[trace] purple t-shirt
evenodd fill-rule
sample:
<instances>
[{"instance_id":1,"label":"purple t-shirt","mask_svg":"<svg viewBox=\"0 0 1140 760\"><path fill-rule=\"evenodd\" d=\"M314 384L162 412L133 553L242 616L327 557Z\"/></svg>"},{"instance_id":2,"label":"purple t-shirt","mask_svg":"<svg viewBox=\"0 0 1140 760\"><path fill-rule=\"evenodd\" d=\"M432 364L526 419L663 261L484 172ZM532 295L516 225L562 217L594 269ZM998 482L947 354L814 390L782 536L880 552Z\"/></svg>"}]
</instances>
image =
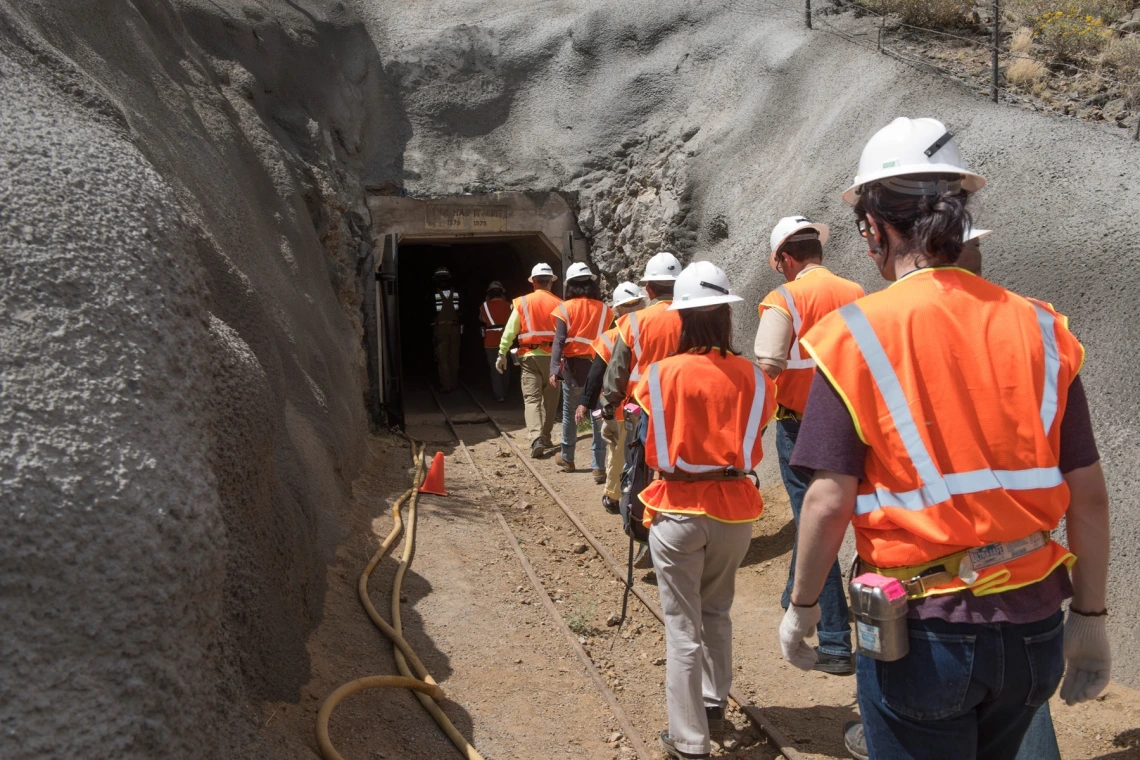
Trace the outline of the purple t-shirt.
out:
<instances>
[{"instance_id":1,"label":"purple t-shirt","mask_svg":"<svg viewBox=\"0 0 1140 760\"><path fill-rule=\"evenodd\" d=\"M860 440L847 407L823 373L815 373L790 465L808 471L823 470L863 478L867 445ZM932 618L961 623L984 623L993 622L1030 623L1045 619L1059 608L1064 599L1073 595L1068 570L1062 566L1037 584L1006 592L978 597L968 590L958 593L932 596L910 602L909 618L918 619ZM1068 391L1066 411L1061 422L1059 468L1063 474L1093 464L1099 460L1085 393L1080 378L1076 376Z\"/></svg>"}]
</instances>

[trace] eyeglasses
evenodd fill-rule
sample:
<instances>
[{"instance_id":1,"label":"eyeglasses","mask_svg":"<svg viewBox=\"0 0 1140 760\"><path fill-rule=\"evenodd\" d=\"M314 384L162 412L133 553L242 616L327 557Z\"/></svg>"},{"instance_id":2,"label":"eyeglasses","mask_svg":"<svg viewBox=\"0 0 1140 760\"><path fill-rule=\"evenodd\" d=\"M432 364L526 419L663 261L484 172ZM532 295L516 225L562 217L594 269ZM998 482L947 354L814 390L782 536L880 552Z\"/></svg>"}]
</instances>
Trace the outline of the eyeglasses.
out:
<instances>
[{"instance_id":1,"label":"eyeglasses","mask_svg":"<svg viewBox=\"0 0 1140 760\"><path fill-rule=\"evenodd\" d=\"M872 234L872 230L868 221L865 219L860 219L855 222L857 227L858 232L861 237L866 238Z\"/></svg>"}]
</instances>

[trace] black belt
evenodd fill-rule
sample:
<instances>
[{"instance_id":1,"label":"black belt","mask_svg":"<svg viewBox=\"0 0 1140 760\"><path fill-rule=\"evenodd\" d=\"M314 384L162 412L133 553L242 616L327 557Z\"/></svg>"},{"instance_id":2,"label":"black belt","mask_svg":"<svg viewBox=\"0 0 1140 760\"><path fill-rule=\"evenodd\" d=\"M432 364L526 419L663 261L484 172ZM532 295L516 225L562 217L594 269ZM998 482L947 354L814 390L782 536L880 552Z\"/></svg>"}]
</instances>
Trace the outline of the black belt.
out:
<instances>
[{"instance_id":1,"label":"black belt","mask_svg":"<svg viewBox=\"0 0 1140 760\"><path fill-rule=\"evenodd\" d=\"M694 473L679 471L670 473L662 471L658 473L661 480L670 481L692 482L705 481L732 481L746 479L748 475L746 472L730 468L708 472Z\"/></svg>"}]
</instances>

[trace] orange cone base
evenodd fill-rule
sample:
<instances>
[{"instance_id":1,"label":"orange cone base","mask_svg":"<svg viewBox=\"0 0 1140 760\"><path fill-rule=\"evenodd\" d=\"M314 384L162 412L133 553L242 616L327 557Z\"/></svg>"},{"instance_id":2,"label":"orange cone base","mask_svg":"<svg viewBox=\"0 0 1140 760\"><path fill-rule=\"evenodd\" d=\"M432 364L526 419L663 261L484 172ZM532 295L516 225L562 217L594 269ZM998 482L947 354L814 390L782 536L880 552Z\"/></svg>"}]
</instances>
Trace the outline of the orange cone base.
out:
<instances>
[{"instance_id":1,"label":"orange cone base","mask_svg":"<svg viewBox=\"0 0 1140 760\"><path fill-rule=\"evenodd\" d=\"M418 490L419 493L423 493L444 496L449 495L444 486L444 456L442 452L436 452L434 456L426 478L421 486Z\"/></svg>"}]
</instances>

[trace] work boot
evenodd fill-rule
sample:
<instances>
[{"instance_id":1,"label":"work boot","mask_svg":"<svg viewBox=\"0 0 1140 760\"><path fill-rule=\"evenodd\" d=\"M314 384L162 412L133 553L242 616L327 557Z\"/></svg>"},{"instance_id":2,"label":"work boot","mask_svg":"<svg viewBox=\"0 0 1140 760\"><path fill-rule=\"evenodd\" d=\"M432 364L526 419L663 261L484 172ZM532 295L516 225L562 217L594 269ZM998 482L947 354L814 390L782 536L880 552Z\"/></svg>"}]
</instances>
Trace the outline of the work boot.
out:
<instances>
[{"instance_id":1,"label":"work boot","mask_svg":"<svg viewBox=\"0 0 1140 760\"><path fill-rule=\"evenodd\" d=\"M712 707L706 706L705 710L708 723L711 741L724 750L731 751L739 747L739 742L736 737L736 728L730 721L726 719L723 707Z\"/></svg>"},{"instance_id":2,"label":"work boot","mask_svg":"<svg viewBox=\"0 0 1140 760\"><path fill-rule=\"evenodd\" d=\"M531 446L530 455L532 459L542 459L545 453L545 447L542 441L540 439L533 442Z\"/></svg>"},{"instance_id":3,"label":"work boot","mask_svg":"<svg viewBox=\"0 0 1140 760\"><path fill-rule=\"evenodd\" d=\"M595 468L592 471L593 478L595 483L601 485L606 483L607 476L604 470Z\"/></svg>"},{"instance_id":4,"label":"work boot","mask_svg":"<svg viewBox=\"0 0 1140 760\"><path fill-rule=\"evenodd\" d=\"M620 506L618 501L610 498L606 495L603 495L602 500L602 505L605 511L610 514L620 514Z\"/></svg>"},{"instance_id":5,"label":"work boot","mask_svg":"<svg viewBox=\"0 0 1140 760\"><path fill-rule=\"evenodd\" d=\"M844 743L847 750L855 760L870 760L864 733L863 724L859 721L853 721L845 724L844 729Z\"/></svg>"},{"instance_id":6,"label":"work boot","mask_svg":"<svg viewBox=\"0 0 1140 760\"><path fill-rule=\"evenodd\" d=\"M843 656L828 654L823 652L816 646L817 661L813 667L814 670L837 676L849 676L855 674L855 665L853 656Z\"/></svg>"},{"instance_id":7,"label":"work boot","mask_svg":"<svg viewBox=\"0 0 1140 760\"><path fill-rule=\"evenodd\" d=\"M707 753L697 754L687 753L676 748L668 732L667 730L659 735L660 742L667 755L682 760L697 758L708 758L712 756Z\"/></svg>"},{"instance_id":8,"label":"work boot","mask_svg":"<svg viewBox=\"0 0 1140 760\"><path fill-rule=\"evenodd\" d=\"M565 460L561 453L557 453L554 460L556 465L566 472L575 472L575 466L574 462Z\"/></svg>"}]
</instances>

